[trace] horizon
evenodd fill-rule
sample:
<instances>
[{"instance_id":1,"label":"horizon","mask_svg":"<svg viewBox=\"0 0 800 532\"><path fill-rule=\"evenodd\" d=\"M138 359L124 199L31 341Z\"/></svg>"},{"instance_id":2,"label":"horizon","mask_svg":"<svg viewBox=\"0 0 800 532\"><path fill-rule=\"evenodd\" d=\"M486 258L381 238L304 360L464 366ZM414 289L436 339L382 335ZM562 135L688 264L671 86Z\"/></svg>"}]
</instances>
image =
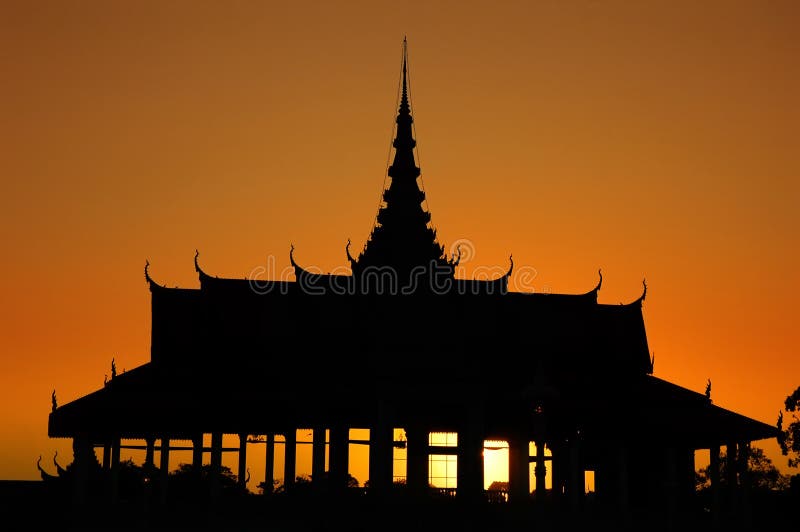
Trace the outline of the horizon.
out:
<instances>
[{"instance_id":1,"label":"horizon","mask_svg":"<svg viewBox=\"0 0 800 532\"><path fill-rule=\"evenodd\" d=\"M272 260L276 273L289 267L290 244L302 264L327 272L346 265L345 242L360 250L375 219L395 112L402 37L408 34L412 108L428 211L448 254L458 241L472 244L462 275L516 263L509 288L523 292L584 293L596 286L598 268L604 276L599 303L616 304L637 300L647 279L648 295L642 309L656 376L700 393L711 378L713 404L774 425L785 398L800 384L795 302L800 286L797 269L800 216L791 201L799 196L795 95L800 93L795 27L800 10L793 2L651 6L585 1L572 5L503 3L489 11L474 3L459 9L415 3L330 6L319 3L313 11L274 3L255 3L223 8L212 3L104 5L16 4L0 24L9 83L4 89L8 129L3 132L7 186L2 214L4 276L2 420L5 434L0 479L38 479L37 456L71 458L70 442L46 437L53 388L61 405L101 388L113 358L120 373L149 361L150 297L141 270L148 259L153 278L167 286L198 287L192 260L197 248L205 273L242 279ZM773 440L754 441L783 473L791 472ZM235 455L227 453L222 464L235 466Z\"/></svg>"}]
</instances>

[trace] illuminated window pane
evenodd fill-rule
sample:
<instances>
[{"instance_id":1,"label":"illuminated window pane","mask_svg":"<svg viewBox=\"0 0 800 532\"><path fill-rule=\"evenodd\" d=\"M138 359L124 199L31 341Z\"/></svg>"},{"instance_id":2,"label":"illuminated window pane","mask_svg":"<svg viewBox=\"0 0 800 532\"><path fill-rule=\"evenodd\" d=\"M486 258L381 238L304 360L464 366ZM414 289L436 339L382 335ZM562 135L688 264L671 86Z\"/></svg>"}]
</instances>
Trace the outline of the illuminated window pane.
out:
<instances>
[{"instance_id":1,"label":"illuminated window pane","mask_svg":"<svg viewBox=\"0 0 800 532\"><path fill-rule=\"evenodd\" d=\"M429 481L432 486L439 488L457 488L457 455L431 455L429 458Z\"/></svg>"},{"instance_id":2,"label":"illuminated window pane","mask_svg":"<svg viewBox=\"0 0 800 532\"><path fill-rule=\"evenodd\" d=\"M406 440L405 431L400 428L395 428L393 439L396 444L393 448L393 481L396 483L405 483L407 471L407 451L405 445Z\"/></svg>"},{"instance_id":3,"label":"illuminated window pane","mask_svg":"<svg viewBox=\"0 0 800 532\"><path fill-rule=\"evenodd\" d=\"M458 442L458 434L454 432L434 432L429 434L429 445L436 446L456 447Z\"/></svg>"}]
</instances>

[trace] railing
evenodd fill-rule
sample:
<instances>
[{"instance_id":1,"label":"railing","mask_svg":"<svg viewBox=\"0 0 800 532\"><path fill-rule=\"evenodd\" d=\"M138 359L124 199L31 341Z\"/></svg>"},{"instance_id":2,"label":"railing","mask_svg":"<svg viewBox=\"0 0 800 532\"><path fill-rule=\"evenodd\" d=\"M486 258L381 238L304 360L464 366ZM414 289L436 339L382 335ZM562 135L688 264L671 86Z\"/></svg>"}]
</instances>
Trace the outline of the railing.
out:
<instances>
[{"instance_id":1,"label":"railing","mask_svg":"<svg viewBox=\"0 0 800 532\"><path fill-rule=\"evenodd\" d=\"M443 488L433 487L432 489L438 494L450 498L455 498L457 494L457 488Z\"/></svg>"},{"instance_id":2,"label":"railing","mask_svg":"<svg viewBox=\"0 0 800 532\"><path fill-rule=\"evenodd\" d=\"M484 491L487 502L492 503L504 503L508 502L508 490L504 489L493 489Z\"/></svg>"}]
</instances>

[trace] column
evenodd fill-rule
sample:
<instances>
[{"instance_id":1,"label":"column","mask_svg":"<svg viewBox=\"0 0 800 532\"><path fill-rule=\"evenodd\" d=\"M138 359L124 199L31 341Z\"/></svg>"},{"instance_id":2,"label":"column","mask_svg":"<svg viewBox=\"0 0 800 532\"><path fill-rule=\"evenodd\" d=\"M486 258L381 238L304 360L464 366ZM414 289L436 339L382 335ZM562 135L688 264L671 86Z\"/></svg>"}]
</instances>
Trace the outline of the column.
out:
<instances>
[{"instance_id":1,"label":"column","mask_svg":"<svg viewBox=\"0 0 800 532\"><path fill-rule=\"evenodd\" d=\"M718 444L710 448L710 460L709 469L711 496L711 504L712 518L715 529L720 524L721 502L720 469L720 448Z\"/></svg>"},{"instance_id":2,"label":"column","mask_svg":"<svg viewBox=\"0 0 800 532\"><path fill-rule=\"evenodd\" d=\"M678 466L678 511L681 512L690 508L694 500L695 494L696 479L695 460L695 450L689 447L683 447L678 450L677 460Z\"/></svg>"},{"instance_id":3,"label":"column","mask_svg":"<svg viewBox=\"0 0 800 532\"><path fill-rule=\"evenodd\" d=\"M750 451L750 442L739 442L738 447L739 452L738 454L737 467L739 475L739 498L742 523L745 528L750 528L752 518L749 493L750 483L750 478L748 466Z\"/></svg>"},{"instance_id":4,"label":"column","mask_svg":"<svg viewBox=\"0 0 800 532\"><path fill-rule=\"evenodd\" d=\"M416 495L422 495L426 494L428 486L428 431L422 427L406 427L407 444L407 474L406 483L409 493Z\"/></svg>"},{"instance_id":5,"label":"column","mask_svg":"<svg viewBox=\"0 0 800 532\"><path fill-rule=\"evenodd\" d=\"M160 457L160 500L161 504L165 504L167 495L167 487L169 471L169 448L170 442L169 438L162 436L161 440Z\"/></svg>"},{"instance_id":6,"label":"column","mask_svg":"<svg viewBox=\"0 0 800 532\"><path fill-rule=\"evenodd\" d=\"M738 468L737 459L737 450L735 442L728 442L726 446L726 465L725 469L726 475L726 494L728 513L730 517L734 517L736 513L738 502L737 498L738 490L738 477L737 472Z\"/></svg>"},{"instance_id":7,"label":"column","mask_svg":"<svg viewBox=\"0 0 800 532\"><path fill-rule=\"evenodd\" d=\"M585 475L581 461L581 447L579 437L576 433L571 439L569 443L569 471L568 492L571 510L573 515L577 515L581 509L585 493Z\"/></svg>"},{"instance_id":8,"label":"column","mask_svg":"<svg viewBox=\"0 0 800 532\"><path fill-rule=\"evenodd\" d=\"M88 439L82 436L75 436L73 440L73 504L80 506L85 504L87 495L88 486L89 456L93 451L91 444Z\"/></svg>"},{"instance_id":9,"label":"column","mask_svg":"<svg viewBox=\"0 0 800 532\"><path fill-rule=\"evenodd\" d=\"M110 444L106 444L106 449L104 452L104 462L106 450L111 451L110 452L110 464L109 464L111 476L110 486L111 492L111 501L112 505L118 503L119 485L120 459L121 445L121 439L116 436Z\"/></svg>"},{"instance_id":10,"label":"column","mask_svg":"<svg viewBox=\"0 0 800 532\"><path fill-rule=\"evenodd\" d=\"M223 435L219 432L212 432L211 436L210 467L209 476L210 490L212 499L217 497L220 495L221 485L220 479L221 473L222 447Z\"/></svg>"},{"instance_id":11,"label":"column","mask_svg":"<svg viewBox=\"0 0 800 532\"><path fill-rule=\"evenodd\" d=\"M246 459L247 451L247 433L240 433L239 436L238 469L237 476L237 483L240 489L246 490L246 473L247 457Z\"/></svg>"},{"instance_id":12,"label":"column","mask_svg":"<svg viewBox=\"0 0 800 532\"><path fill-rule=\"evenodd\" d=\"M346 487L349 468L349 427L342 425L334 425L330 430L330 480L332 489L338 489Z\"/></svg>"},{"instance_id":13,"label":"column","mask_svg":"<svg viewBox=\"0 0 800 532\"><path fill-rule=\"evenodd\" d=\"M273 493L274 481L274 459L275 455L274 451L275 439L274 433L268 433L266 436L265 474L264 487L264 494L267 495Z\"/></svg>"},{"instance_id":14,"label":"column","mask_svg":"<svg viewBox=\"0 0 800 532\"><path fill-rule=\"evenodd\" d=\"M105 471L109 471L111 468L111 441L105 441L103 448L103 462L102 466Z\"/></svg>"},{"instance_id":15,"label":"column","mask_svg":"<svg viewBox=\"0 0 800 532\"><path fill-rule=\"evenodd\" d=\"M386 493L391 489L393 474L393 431L391 426L384 420L379 420L376 424L370 428L369 459L369 474L370 492L381 495Z\"/></svg>"},{"instance_id":16,"label":"column","mask_svg":"<svg viewBox=\"0 0 800 532\"><path fill-rule=\"evenodd\" d=\"M312 455L312 470L311 475L312 483L317 487L324 486L325 482L326 448L326 429L320 425L313 428Z\"/></svg>"},{"instance_id":17,"label":"column","mask_svg":"<svg viewBox=\"0 0 800 532\"><path fill-rule=\"evenodd\" d=\"M192 450L192 464L195 471L199 475L202 469L203 461L203 436L204 435L200 434L195 436L192 440L193 449Z\"/></svg>"},{"instance_id":18,"label":"column","mask_svg":"<svg viewBox=\"0 0 800 532\"><path fill-rule=\"evenodd\" d=\"M509 502L524 502L530 500L529 461L529 442L527 438L519 436L515 436L509 439Z\"/></svg>"},{"instance_id":19,"label":"column","mask_svg":"<svg viewBox=\"0 0 800 532\"><path fill-rule=\"evenodd\" d=\"M154 460L155 442L155 438L151 437L146 437L146 445L145 468L148 473L154 468Z\"/></svg>"},{"instance_id":20,"label":"column","mask_svg":"<svg viewBox=\"0 0 800 532\"><path fill-rule=\"evenodd\" d=\"M536 442L535 472L535 481L536 499L539 501L543 501L546 493L546 476L545 453L545 445L544 441L540 440Z\"/></svg>"},{"instance_id":21,"label":"column","mask_svg":"<svg viewBox=\"0 0 800 532\"><path fill-rule=\"evenodd\" d=\"M295 483L296 471L296 429L294 428L285 432L285 452L284 475L284 490L288 492L291 490Z\"/></svg>"},{"instance_id":22,"label":"column","mask_svg":"<svg viewBox=\"0 0 800 532\"><path fill-rule=\"evenodd\" d=\"M671 526L676 513L678 496L677 454L675 447L668 447L664 449L664 476L663 480L664 490L663 498L664 504L664 508L668 524Z\"/></svg>"},{"instance_id":23,"label":"column","mask_svg":"<svg viewBox=\"0 0 800 532\"><path fill-rule=\"evenodd\" d=\"M627 524L630 517L629 486L628 459L628 450L624 442L619 442L617 455L618 502L620 515L623 523Z\"/></svg>"},{"instance_id":24,"label":"column","mask_svg":"<svg viewBox=\"0 0 800 532\"><path fill-rule=\"evenodd\" d=\"M462 500L475 503L483 502L484 480L483 471L484 467L483 458L483 440L481 434L473 427L468 427L458 434L457 459L457 497Z\"/></svg>"},{"instance_id":25,"label":"column","mask_svg":"<svg viewBox=\"0 0 800 532\"><path fill-rule=\"evenodd\" d=\"M563 443L554 443L551 448L552 459L551 460L552 482L552 489L553 501L560 506L563 502L563 498L565 491L565 481L566 483L565 473L566 469L564 460L565 456Z\"/></svg>"}]
</instances>

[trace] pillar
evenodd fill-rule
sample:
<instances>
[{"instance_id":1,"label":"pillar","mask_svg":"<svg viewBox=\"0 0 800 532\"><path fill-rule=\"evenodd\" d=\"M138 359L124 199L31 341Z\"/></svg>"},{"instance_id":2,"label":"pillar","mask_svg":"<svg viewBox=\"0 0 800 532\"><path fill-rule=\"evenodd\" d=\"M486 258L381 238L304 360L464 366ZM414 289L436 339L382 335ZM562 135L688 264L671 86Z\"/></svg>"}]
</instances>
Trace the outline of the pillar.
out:
<instances>
[{"instance_id":1,"label":"pillar","mask_svg":"<svg viewBox=\"0 0 800 532\"><path fill-rule=\"evenodd\" d=\"M103 448L103 462L102 466L105 471L110 471L111 467L111 445L112 445L110 441L105 441Z\"/></svg>"},{"instance_id":2,"label":"pillar","mask_svg":"<svg viewBox=\"0 0 800 532\"><path fill-rule=\"evenodd\" d=\"M720 523L721 501L720 470L720 448L718 444L710 448L710 456L709 471L711 495L711 502L712 520L716 528Z\"/></svg>"},{"instance_id":3,"label":"pillar","mask_svg":"<svg viewBox=\"0 0 800 532\"><path fill-rule=\"evenodd\" d=\"M468 424L458 435L457 446L457 498L469 502L481 502L483 498L484 483L483 440L482 436L477 427Z\"/></svg>"},{"instance_id":4,"label":"pillar","mask_svg":"<svg viewBox=\"0 0 800 532\"><path fill-rule=\"evenodd\" d=\"M88 439L82 436L75 436L73 439L73 504L80 507L86 503L89 476L89 456L93 451L91 444Z\"/></svg>"},{"instance_id":5,"label":"pillar","mask_svg":"<svg viewBox=\"0 0 800 532\"><path fill-rule=\"evenodd\" d=\"M369 485L371 493L380 494L385 494L391 489L393 476L393 430L386 419L379 419L370 429L369 458Z\"/></svg>"},{"instance_id":6,"label":"pillar","mask_svg":"<svg viewBox=\"0 0 800 532\"><path fill-rule=\"evenodd\" d=\"M349 427L342 425L334 425L330 431L330 480L332 489L337 489L346 487L349 469Z\"/></svg>"},{"instance_id":7,"label":"pillar","mask_svg":"<svg viewBox=\"0 0 800 532\"><path fill-rule=\"evenodd\" d=\"M285 451L284 474L284 491L290 491L295 484L296 468L296 429L293 428L285 432Z\"/></svg>"},{"instance_id":8,"label":"pillar","mask_svg":"<svg viewBox=\"0 0 800 532\"><path fill-rule=\"evenodd\" d=\"M210 464L209 478L211 497L215 498L220 495L221 485L220 481L222 456L222 447L223 435L219 432L212 432L211 437Z\"/></svg>"},{"instance_id":9,"label":"pillar","mask_svg":"<svg viewBox=\"0 0 800 532\"><path fill-rule=\"evenodd\" d=\"M151 471L154 467L154 458L155 442L155 438L149 436L146 440L145 470Z\"/></svg>"},{"instance_id":10,"label":"pillar","mask_svg":"<svg viewBox=\"0 0 800 532\"><path fill-rule=\"evenodd\" d=\"M581 462L581 449L579 435L575 434L569 442L569 469L568 488L569 504L572 515L577 515L581 508L584 497L585 487L584 472Z\"/></svg>"},{"instance_id":11,"label":"pillar","mask_svg":"<svg viewBox=\"0 0 800 532\"><path fill-rule=\"evenodd\" d=\"M677 488L678 490L677 510L681 513L691 508L695 497L696 480L695 459L695 450L689 447L682 447L677 450L677 468L678 476L677 480L678 484Z\"/></svg>"},{"instance_id":12,"label":"pillar","mask_svg":"<svg viewBox=\"0 0 800 532\"><path fill-rule=\"evenodd\" d=\"M565 472L567 472L564 460L565 456L563 443L557 443L552 445L551 450L552 457L551 461L552 479L552 489L553 501L559 505L562 504L565 491L565 485L566 481Z\"/></svg>"},{"instance_id":13,"label":"pillar","mask_svg":"<svg viewBox=\"0 0 800 532\"><path fill-rule=\"evenodd\" d=\"M196 473L200 473L203 463L203 436L204 435L200 434L195 436L192 440L193 449L192 450L192 462L193 468Z\"/></svg>"},{"instance_id":14,"label":"pillar","mask_svg":"<svg viewBox=\"0 0 800 532\"><path fill-rule=\"evenodd\" d=\"M728 512L732 517L735 515L738 503L737 497L738 493L738 477L737 472L738 468L737 459L737 449L735 441L726 443L726 495Z\"/></svg>"},{"instance_id":15,"label":"pillar","mask_svg":"<svg viewBox=\"0 0 800 532\"><path fill-rule=\"evenodd\" d=\"M535 472L535 481L536 499L540 501L544 500L546 492L546 476L545 453L545 445L544 441L540 440L536 442Z\"/></svg>"},{"instance_id":16,"label":"pillar","mask_svg":"<svg viewBox=\"0 0 800 532\"><path fill-rule=\"evenodd\" d=\"M678 465L677 450L673 447L668 447L664 449L664 460L663 483L664 491L663 495L664 507L668 525L671 526L675 517L677 506L679 488L678 481Z\"/></svg>"},{"instance_id":17,"label":"pillar","mask_svg":"<svg viewBox=\"0 0 800 532\"><path fill-rule=\"evenodd\" d=\"M509 439L509 502L519 502L528 501L530 497L529 466L529 440L524 437L516 436Z\"/></svg>"},{"instance_id":18,"label":"pillar","mask_svg":"<svg viewBox=\"0 0 800 532\"><path fill-rule=\"evenodd\" d=\"M247 434L242 432L239 436L238 470L237 475L237 483L240 489L246 490L247 448Z\"/></svg>"},{"instance_id":19,"label":"pillar","mask_svg":"<svg viewBox=\"0 0 800 532\"><path fill-rule=\"evenodd\" d=\"M162 436L161 440L160 459L160 500L161 504L166 503L168 478L169 472L169 448L170 442L169 438Z\"/></svg>"},{"instance_id":20,"label":"pillar","mask_svg":"<svg viewBox=\"0 0 800 532\"><path fill-rule=\"evenodd\" d=\"M109 451L110 457L110 464L108 464L111 476L110 483L110 491L111 503L114 504L118 503L119 487L120 458L121 448L121 439L117 437L109 444L107 443L104 452L104 461L105 463L106 450Z\"/></svg>"},{"instance_id":21,"label":"pillar","mask_svg":"<svg viewBox=\"0 0 800 532\"><path fill-rule=\"evenodd\" d=\"M623 442L618 443L617 458L618 502L619 512L623 523L627 523L630 518L629 480L629 473L628 469L629 463L629 453L627 448Z\"/></svg>"},{"instance_id":22,"label":"pillar","mask_svg":"<svg viewBox=\"0 0 800 532\"><path fill-rule=\"evenodd\" d=\"M427 492L428 484L428 431L420 427L406 427L407 444L407 464L406 483L408 491L415 495L423 495Z\"/></svg>"},{"instance_id":23,"label":"pillar","mask_svg":"<svg viewBox=\"0 0 800 532\"><path fill-rule=\"evenodd\" d=\"M752 523L752 520L750 495L749 491L750 487L750 478L748 464L750 452L750 446L749 442L739 442L738 447L739 452L738 454L737 467L739 475L739 496L741 516L742 523L745 528L749 528Z\"/></svg>"},{"instance_id":24,"label":"pillar","mask_svg":"<svg viewBox=\"0 0 800 532\"><path fill-rule=\"evenodd\" d=\"M324 485L326 460L326 429L320 425L313 428L312 455L312 469L311 476L312 482L315 486L319 487Z\"/></svg>"},{"instance_id":25,"label":"pillar","mask_svg":"<svg viewBox=\"0 0 800 532\"><path fill-rule=\"evenodd\" d=\"M266 437L265 467L264 494L267 495L273 493L274 481L274 464L275 452L274 454L275 437L273 433L268 433Z\"/></svg>"}]
</instances>

